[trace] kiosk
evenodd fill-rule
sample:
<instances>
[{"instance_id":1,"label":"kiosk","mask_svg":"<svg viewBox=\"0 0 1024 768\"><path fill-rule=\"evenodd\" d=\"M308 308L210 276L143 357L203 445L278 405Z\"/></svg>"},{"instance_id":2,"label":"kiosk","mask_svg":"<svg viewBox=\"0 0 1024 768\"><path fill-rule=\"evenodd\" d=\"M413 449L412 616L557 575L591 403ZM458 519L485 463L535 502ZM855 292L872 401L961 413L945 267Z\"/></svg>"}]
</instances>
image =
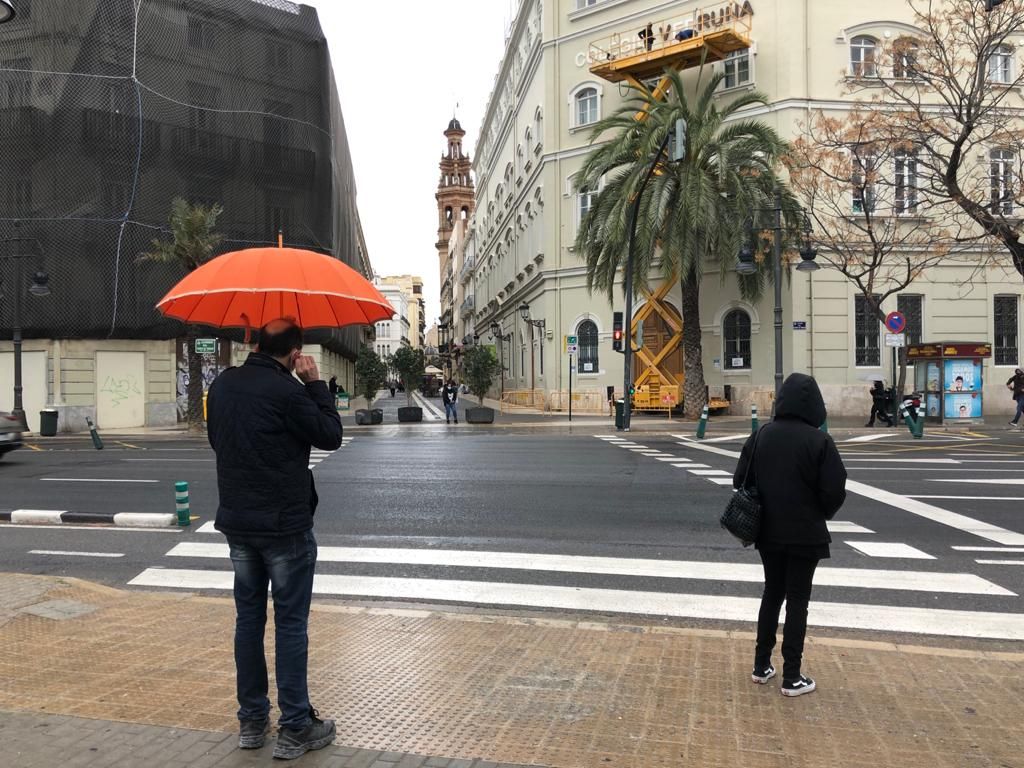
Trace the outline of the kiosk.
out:
<instances>
[{"instance_id":1,"label":"kiosk","mask_svg":"<svg viewBox=\"0 0 1024 768\"><path fill-rule=\"evenodd\" d=\"M957 341L911 345L907 347L907 361L914 367L913 376L915 390L923 395L922 406L925 410L926 421L934 423L981 421L983 414L983 360L992 355L991 344L986 342L963 342Z\"/></svg>"}]
</instances>

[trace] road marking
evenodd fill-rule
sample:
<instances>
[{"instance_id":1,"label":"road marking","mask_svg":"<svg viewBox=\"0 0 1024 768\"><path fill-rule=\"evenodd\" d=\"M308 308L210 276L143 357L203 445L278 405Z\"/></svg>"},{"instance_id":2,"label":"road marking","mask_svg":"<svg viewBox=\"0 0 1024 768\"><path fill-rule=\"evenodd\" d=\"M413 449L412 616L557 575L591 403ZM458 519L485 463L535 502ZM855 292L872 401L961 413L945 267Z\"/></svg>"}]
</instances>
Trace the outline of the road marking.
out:
<instances>
[{"instance_id":1,"label":"road marking","mask_svg":"<svg viewBox=\"0 0 1024 768\"><path fill-rule=\"evenodd\" d=\"M705 464L691 463L678 463L673 465L674 467L686 469L710 469L710 466Z\"/></svg>"},{"instance_id":2,"label":"road marking","mask_svg":"<svg viewBox=\"0 0 1024 768\"><path fill-rule=\"evenodd\" d=\"M872 534L876 532L860 525L847 521L827 521L827 528L830 533L841 534Z\"/></svg>"},{"instance_id":3,"label":"road marking","mask_svg":"<svg viewBox=\"0 0 1024 768\"><path fill-rule=\"evenodd\" d=\"M734 434L704 439L702 443L710 443L727 442L742 439L750 438L750 433L738 433Z\"/></svg>"},{"instance_id":4,"label":"road marking","mask_svg":"<svg viewBox=\"0 0 1024 768\"><path fill-rule=\"evenodd\" d=\"M214 463L216 459L190 459L166 458L162 459L146 458L128 458L119 460L123 462L140 462L179 463L183 462L194 463Z\"/></svg>"},{"instance_id":5,"label":"road marking","mask_svg":"<svg viewBox=\"0 0 1024 768\"><path fill-rule=\"evenodd\" d=\"M532 607L605 613L634 614L754 622L758 613L761 599L712 595L703 595L464 581L316 575L313 590L315 594L449 602L468 604ZM808 622L815 626L996 639L1024 640L1024 614L964 611L815 601ZM234 577L232 572L149 568L128 583L134 586L197 589L232 590Z\"/></svg>"},{"instance_id":6,"label":"road marking","mask_svg":"<svg viewBox=\"0 0 1024 768\"><path fill-rule=\"evenodd\" d=\"M723 486L732 486L733 482L732 477L710 477L706 479L715 484Z\"/></svg>"},{"instance_id":7,"label":"road marking","mask_svg":"<svg viewBox=\"0 0 1024 768\"><path fill-rule=\"evenodd\" d=\"M868 556L875 557L910 559L924 559L933 560L937 558L920 550L903 543L867 541L845 541L846 544Z\"/></svg>"},{"instance_id":8,"label":"road marking","mask_svg":"<svg viewBox=\"0 0 1024 768\"><path fill-rule=\"evenodd\" d=\"M694 469L690 468L690 473L696 476L707 477L732 477L731 473L721 470L709 468L710 469Z\"/></svg>"},{"instance_id":9,"label":"road marking","mask_svg":"<svg viewBox=\"0 0 1024 768\"><path fill-rule=\"evenodd\" d=\"M759 564L729 563L705 561L684 561L483 551L321 546L318 550L318 562L390 564L529 571L738 582L759 584L763 582L763 567ZM974 574L852 568L819 567L815 574L815 585L824 586L965 594L982 594L1012 597L1016 594ZM174 546L166 556L229 559L227 543L184 542Z\"/></svg>"},{"instance_id":10,"label":"road marking","mask_svg":"<svg viewBox=\"0 0 1024 768\"><path fill-rule=\"evenodd\" d=\"M74 556L83 557L106 558L117 558L124 557L123 553L90 552L80 551L41 550L30 550L29 554L53 556Z\"/></svg>"},{"instance_id":11,"label":"road marking","mask_svg":"<svg viewBox=\"0 0 1024 768\"><path fill-rule=\"evenodd\" d=\"M153 484L161 482L157 480L112 479L92 478L40 478L40 481L59 482L73 482L102 483L106 482L113 483L130 483Z\"/></svg>"},{"instance_id":12,"label":"road marking","mask_svg":"<svg viewBox=\"0 0 1024 768\"><path fill-rule=\"evenodd\" d=\"M0 527L6 528L29 529L45 529L55 531L81 530L103 532L135 532L158 533L169 533L178 534L183 532L184 528L173 527L161 528L140 528L123 526L117 527L92 525L64 524L57 526L50 524L24 524L0 523Z\"/></svg>"},{"instance_id":13,"label":"road marking","mask_svg":"<svg viewBox=\"0 0 1024 768\"><path fill-rule=\"evenodd\" d=\"M208 521L199 527L195 532L198 533L219 533L214 526L215 526L215 521Z\"/></svg>"},{"instance_id":14,"label":"road marking","mask_svg":"<svg viewBox=\"0 0 1024 768\"><path fill-rule=\"evenodd\" d=\"M740 452L732 451L714 446L688 441L677 443L680 445L727 457L734 458L739 458ZM672 435L675 437L682 437L678 435Z\"/></svg>"},{"instance_id":15,"label":"road marking","mask_svg":"<svg viewBox=\"0 0 1024 768\"><path fill-rule=\"evenodd\" d=\"M1024 547L994 547L972 546L953 546L952 549L958 551L981 552L998 552L1014 554L1020 553L1024 553Z\"/></svg>"},{"instance_id":16,"label":"road marking","mask_svg":"<svg viewBox=\"0 0 1024 768\"><path fill-rule=\"evenodd\" d=\"M992 565L1005 565L1024 566L1024 560L986 560L978 559L974 561L979 564Z\"/></svg>"},{"instance_id":17,"label":"road marking","mask_svg":"<svg viewBox=\"0 0 1024 768\"><path fill-rule=\"evenodd\" d=\"M658 460L666 462L676 462L687 461L689 460L678 457L668 455L666 456L660 456L654 457Z\"/></svg>"},{"instance_id":18,"label":"road marking","mask_svg":"<svg viewBox=\"0 0 1024 768\"><path fill-rule=\"evenodd\" d=\"M127 448L131 449L142 450L139 446L131 444L121 441L114 441L118 444Z\"/></svg>"},{"instance_id":19,"label":"road marking","mask_svg":"<svg viewBox=\"0 0 1024 768\"><path fill-rule=\"evenodd\" d=\"M894 435L881 433L883 434L873 434L860 436L841 441L844 443L859 443L870 442L896 436Z\"/></svg>"},{"instance_id":20,"label":"road marking","mask_svg":"<svg viewBox=\"0 0 1024 768\"><path fill-rule=\"evenodd\" d=\"M948 482L979 484L1008 485L1024 485L1024 479L1016 478L972 478L970 479L930 479L931 482ZM1007 471L1016 471L1014 470L1004 470Z\"/></svg>"},{"instance_id":21,"label":"road marking","mask_svg":"<svg viewBox=\"0 0 1024 768\"><path fill-rule=\"evenodd\" d=\"M975 500L998 501L1024 501L1024 497L1002 496L969 496L947 495L931 495L909 494L907 498L920 499L938 499L961 500Z\"/></svg>"},{"instance_id":22,"label":"road marking","mask_svg":"<svg viewBox=\"0 0 1024 768\"><path fill-rule=\"evenodd\" d=\"M58 525L62 525L62 514L67 510L47 510L25 509L18 509L11 512L10 522L13 524L37 524Z\"/></svg>"},{"instance_id":23,"label":"road marking","mask_svg":"<svg viewBox=\"0 0 1024 768\"><path fill-rule=\"evenodd\" d=\"M24 443L25 447L27 447L34 451L39 452L45 452L46 449L30 443Z\"/></svg>"},{"instance_id":24,"label":"road marking","mask_svg":"<svg viewBox=\"0 0 1024 768\"><path fill-rule=\"evenodd\" d=\"M844 458L844 463L857 462L870 462L874 461L883 462L930 464L951 464L956 465L962 463L956 460L948 458L873 458Z\"/></svg>"}]
</instances>

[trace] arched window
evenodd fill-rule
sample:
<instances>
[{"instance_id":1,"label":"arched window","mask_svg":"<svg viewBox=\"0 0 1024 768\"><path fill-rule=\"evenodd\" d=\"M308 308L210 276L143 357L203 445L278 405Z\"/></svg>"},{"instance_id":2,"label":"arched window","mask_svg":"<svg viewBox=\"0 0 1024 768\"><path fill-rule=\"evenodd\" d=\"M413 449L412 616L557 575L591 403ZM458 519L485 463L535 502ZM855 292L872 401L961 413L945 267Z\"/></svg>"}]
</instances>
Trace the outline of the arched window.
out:
<instances>
[{"instance_id":1,"label":"arched window","mask_svg":"<svg viewBox=\"0 0 1024 768\"><path fill-rule=\"evenodd\" d=\"M595 123L600 119L599 100L598 90L594 87L586 87L576 92L573 99L574 109L574 127L580 127Z\"/></svg>"},{"instance_id":2,"label":"arched window","mask_svg":"<svg viewBox=\"0 0 1024 768\"><path fill-rule=\"evenodd\" d=\"M579 349L577 366L578 372L587 374L599 372L599 355L598 332L596 324L590 320L584 320L578 325L576 332Z\"/></svg>"},{"instance_id":3,"label":"arched window","mask_svg":"<svg viewBox=\"0 0 1024 768\"><path fill-rule=\"evenodd\" d=\"M1009 84L1013 78L1012 63L1013 56L1011 47L1005 45L999 45L990 55L988 61L988 81L1001 84Z\"/></svg>"},{"instance_id":4,"label":"arched window","mask_svg":"<svg viewBox=\"0 0 1024 768\"><path fill-rule=\"evenodd\" d=\"M750 317L744 310L734 309L727 313L723 321L724 353L725 370L747 369L751 368L751 322Z\"/></svg>"},{"instance_id":5,"label":"arched window","mask_svg":"<svg viewBox=\"0 0 1024 768\"><path fill-rule=\"evenodd\" d=\"M851 73L853 77L875 77L877 73L876 65L877 57L877 41L869 36L862 35L854 37L851 42L850 50L851 58Z\"/></svg>"}]
</instances>

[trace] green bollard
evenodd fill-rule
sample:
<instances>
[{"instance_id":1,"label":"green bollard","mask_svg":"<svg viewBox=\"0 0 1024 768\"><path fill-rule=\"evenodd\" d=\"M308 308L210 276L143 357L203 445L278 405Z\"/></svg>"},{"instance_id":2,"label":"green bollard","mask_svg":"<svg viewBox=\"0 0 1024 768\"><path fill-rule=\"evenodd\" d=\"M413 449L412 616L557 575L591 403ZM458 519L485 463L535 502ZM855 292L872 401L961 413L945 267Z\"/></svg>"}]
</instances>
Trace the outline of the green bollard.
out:
<instances>
[{"instance_id":1,"label":"green bollard","mask_svg":"<svg viewBox=\"0 0 1024 768\"><path fill-rule=\"evenodd\" d=\"M98 450L103 450L104 445L93 422L87 417L86 421L89 428L90 436L95 449Z\"/></svg>"},{"instance_id":2,"label":"green bollard","mask_svg":"<svg viewBox=\"0 0 1024 768\"><path fill-rule=\"evenodd\" d=\"M914 419L912 419L905 404L901 402L900 407L900 413L912 436L916 439L921 439L923 436L923 417L920 419L922 423L920 432L917 423Z\"/></svg>"},{"instance_id":3,"label":"green bollard","mask_svg":"<svg viewBox=\"0 0 1024 768\"><path fill-rule=\"evenodd\" d=\"M758 430L759 425L758 414L758 409L756 404L751 404L751 434L755 434Z\"/></svg>"},{"instance_id":4,"label":"green bollard","mask_svg":"<svg viewBox=\"0 0 1024 768\"><path fill-rule=\"evenodd\" d=\"M190 512L188 482L175 482L175 503L179 527L190 526Z\"/></svg>"},{"instance_id":5,"label":"green bollard","mask_svg":"<svg viewBox=\"0 0 1024 768\"><path fill-rule=\"evenodd\" d=\"M697 439L704 440L709 417L709 409L707 405L702 408L702 412L698 426L696 435Z\"/></svg>"},{"instance_id":6,"label":"green bollard","mask_svg":"<svg viewBox=\"0 0 1024 768\"><path fill-rule=\"evenodd\" d=\"M913 435L915 439L922 439L925 421L923 410L919 410L919 414L914 423Z\"/></svg>"}]
</instances>

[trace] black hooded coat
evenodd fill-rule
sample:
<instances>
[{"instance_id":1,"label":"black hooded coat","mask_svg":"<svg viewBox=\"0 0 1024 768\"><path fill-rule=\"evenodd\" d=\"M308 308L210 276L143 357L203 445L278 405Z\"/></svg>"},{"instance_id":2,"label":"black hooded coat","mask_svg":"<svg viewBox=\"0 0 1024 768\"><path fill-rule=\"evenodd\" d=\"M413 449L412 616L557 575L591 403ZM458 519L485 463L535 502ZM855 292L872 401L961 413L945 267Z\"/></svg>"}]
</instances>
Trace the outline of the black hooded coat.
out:
<instances>
[{"instance_id":1,"label":"black hooded coat","mask_svg":"<svg viewBox=\"0 0 1024 768\"><path fill-rule=\"evenodd\" d=\"M828 556L828 545L831 541L825 520L832 519L844 502L847 473L832 438L818 429L826 420L825 405L816 381L810 376L794 373L787 378L780 391L774 420L759 431L754 459L748 481L749 486L756 487L760 495L763 515L760 537L756 543L759 548L785 551L790 554L821 558ZM734 477L734 487L741 487L755 440L753 435L743 447Z\"/></svg>"}]
</instances>

